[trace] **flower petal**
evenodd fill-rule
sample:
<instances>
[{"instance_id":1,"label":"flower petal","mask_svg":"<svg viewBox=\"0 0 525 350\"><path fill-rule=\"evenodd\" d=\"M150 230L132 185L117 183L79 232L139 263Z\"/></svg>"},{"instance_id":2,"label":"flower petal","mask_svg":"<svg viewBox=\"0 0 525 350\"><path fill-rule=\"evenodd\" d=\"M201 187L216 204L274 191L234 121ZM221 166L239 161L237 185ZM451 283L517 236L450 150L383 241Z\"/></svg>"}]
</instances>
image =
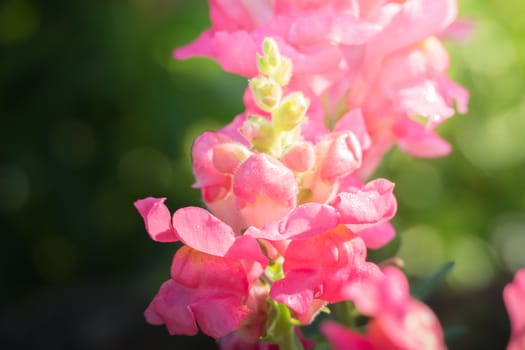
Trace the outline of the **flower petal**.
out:
<instances>
[{"instance_id":1,"label":"flower petal","mask_svg":"<svg viewBox=\"0 0 525 350\"><path fill-rule=\"evenodd\" d=\"M176 230L179 236L181 241L190 247L205 253L217 256L224 256L233 244L235 235L232 228L202 208L196 207L186 207L176 211L173 216L173 226Z\"/></svg>"},{"instance_id":2,"label":"flower petal","mask_svg":"<svg viewBox=\"0 0 525 350\"><path fill-rule=\"evenodd\" d=\"M141 215L144 221L147 232L153 240L160 242L175 242L179 240L176 233L171 226L171 215L168 208L164 204L165 198L160 198L148 197L137 201L133 204Z\"/></svg>"},{"instance_id":3,"label":"flower petal","mask_svg":"<svg viewBox=\"0 0 525 350\"><path fill-rule=\"evenodd\" d=\"M395 236L395 231L393 227L389 222L385 222L369 228L360 231L355 234L362 238L368 248L374 249L378 249L382 247L391 241Z\"/></svg>"},{"instance_id":4,"label":"flower petal","mask_svg":"<svg viewBox=\"0 0 525 350\"><path fill-rule=\"evenodd\" d=\"M262 229L258 229L251 227L247 230L245 234L260 239L266 239L272 241L277 241L291 239L306 239L311 238L328 231L337 226L338 222L337 213L335 209L328 205L317 203L306 203L295 208L279 222L275 222L265 225Z\"/></svg>"},{"instance_id":5,"label":"flower petal","mask_svg":"<svg viewBox=\"0 0 525 350\"><path fill-rule=\"evenodd\" d=\"M397 208L397 202L393 194L394 184L386 179L378 179L368 183L364 187L355 189L347 192L339 193L332 204L338 211L340 215L340 222L344 224L353 231L357 232L362 230L387 221L391 219L395 213Z\"/></svg>"}]
</instances>

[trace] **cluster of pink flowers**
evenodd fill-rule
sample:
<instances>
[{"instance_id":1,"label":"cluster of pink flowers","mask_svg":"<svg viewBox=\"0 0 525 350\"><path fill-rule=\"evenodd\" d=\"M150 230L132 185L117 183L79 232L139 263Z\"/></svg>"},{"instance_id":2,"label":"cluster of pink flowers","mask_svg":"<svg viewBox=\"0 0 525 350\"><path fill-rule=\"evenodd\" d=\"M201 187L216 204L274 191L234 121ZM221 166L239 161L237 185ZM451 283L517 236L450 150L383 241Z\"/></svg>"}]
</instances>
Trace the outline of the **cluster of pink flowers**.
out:
<instances>
[{"instance_id":1,"label":"cluster of pink flowers","mask_svg":"<svg viewBox=\"0 0 525 350\"><path fill-rule=\"evenodd\" d=\"M396 234L390 222L397 209L393 183L385 179L367 179L394 143L411 155L431 157L447 154L451 147L434 132L436 126L454 114L454 106L464 113L468 98L467 92L447 77L448 55L439 38L453 33L451 27L456 17L457 3L453 0L262 0L258 1L210 0L212 27L191 44L174 51L177 58L203 55L216 59L224 69L251 79L244 97L246 110L221 130L205 132L195 140L192 150L193 171L207 209L188 207L170 213L162 198L149 197L135 202L151 238L159 242L182 242L173 259L170 278L165 282L145 312L148 323L165 325L171 334L195 335L199 330L219 340L222 349L311 349L315 343L303 337L298 326L311 324L317 315L336 303L345 303L367 319L364 333L330 321L322 324L321 332L335 349L445 349L443 333L438 319L426 305L410 296L406 277L397 267L381 267L367 260L367 249L377 249L388 243ZM523 274L520 287L510 287L505 299L515 309L523 289ZM523 322L517 314L513 345L523 341Z\"/></svg>"}]
</instances>

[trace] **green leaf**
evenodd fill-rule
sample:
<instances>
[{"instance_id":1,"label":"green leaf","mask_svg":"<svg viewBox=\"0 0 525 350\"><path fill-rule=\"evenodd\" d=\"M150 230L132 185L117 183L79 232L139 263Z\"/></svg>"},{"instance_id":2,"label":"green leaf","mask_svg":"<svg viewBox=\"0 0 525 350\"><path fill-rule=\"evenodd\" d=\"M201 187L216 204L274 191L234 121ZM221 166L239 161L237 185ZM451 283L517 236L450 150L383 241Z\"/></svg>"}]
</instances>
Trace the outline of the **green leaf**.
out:
<instances>
[{"instance_id":1,"label":"green leaf","mask_svg":"<svg viewBox=\"0 0 525 350\"><path fill-rule=\"evenodd\" d=\"M411 286L411 294L416 298L422 300L426 299L430 295L437 285L443 281L447 274L453 267L455 263L453 262L448 262L428 276L422 280L415 283Z\"/></svg>"}]
</instances>

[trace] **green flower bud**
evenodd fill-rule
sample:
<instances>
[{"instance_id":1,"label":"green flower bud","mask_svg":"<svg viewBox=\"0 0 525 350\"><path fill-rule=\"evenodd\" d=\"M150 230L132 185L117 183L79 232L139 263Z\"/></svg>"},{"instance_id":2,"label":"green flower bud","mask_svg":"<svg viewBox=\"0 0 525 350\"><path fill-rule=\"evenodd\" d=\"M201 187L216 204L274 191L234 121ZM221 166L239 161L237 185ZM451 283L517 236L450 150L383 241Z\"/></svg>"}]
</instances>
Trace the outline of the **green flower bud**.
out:
<instances>
[{"instance_id":1,"label":"green flower bud","mask_svg":"<svg viewBox=\"0 0 525 350\"><path fill-rule=\"evenodd\" d=\"M273 79L281 86L286 86L289 82L291 78L292 74L292 63L290 59L282 57L280 64L277 68L277 69L271 72L269 76Z\"/></svg>"},{"instance_id":2,"label":"green flower bud","mask_svg":"<svg viewBox=\"0 0 525 350\"><path fill-rule=\"evenodd\" d=\"M242 126L239 131L252 145L255 149L261 152L267 152L272 146L275 141L275 135L273 127L270 121L263 117L254 115L255 116L249 116Z\"/></svg>"},{"instance_id":3,"label":"green flower bud","mask_svg":"<svg viewBox=\"0 0 525 350\"><path fill-rule=\"evenodd\" d=\"M261 77L257 77L250 80L250 87L252 91L256 104L262 109L266 111L271 112L276 105L280 102L282 95L282 90L278 83L273 80L267 78Z\"/></svg>"},{"instance_id":4,"label":"green flower bud","mask_svg":"<svg viewBox=\"0 0 525 350\"><path fill-rule=\"evenodd\" d=\"M286 131L290 131L298 125L305 119L305 115L310 103L301 92L294 92L285 97L277 107L273 110L272 115L273 121L277 129Z\"/></svg>"},{"instance_id":5,"label":"green flower bud","mask_svg":"<svg viewBox=\"0 0 525 350\"><path fill-rule=\"evenodd\" d=\"M277 45L275 41L271 38L265 38L263 42L263 55L257 55L257 61L259 72L264 75L269 76L274 72L280 68L282 59Z\"/></svg>"},{"instance_id":6,"label":"green flower bud","mask_svg":"<svg viewBox=\"0 0 525 350\"><path fill-rule=\"evenodd\" d=\"M277 68L280 64L281 60L281 56L276 41L271 38L268 37L264 39L263 44L263 53L267 60L268 64L272 67Z\"/></svg>"}]
</instances>

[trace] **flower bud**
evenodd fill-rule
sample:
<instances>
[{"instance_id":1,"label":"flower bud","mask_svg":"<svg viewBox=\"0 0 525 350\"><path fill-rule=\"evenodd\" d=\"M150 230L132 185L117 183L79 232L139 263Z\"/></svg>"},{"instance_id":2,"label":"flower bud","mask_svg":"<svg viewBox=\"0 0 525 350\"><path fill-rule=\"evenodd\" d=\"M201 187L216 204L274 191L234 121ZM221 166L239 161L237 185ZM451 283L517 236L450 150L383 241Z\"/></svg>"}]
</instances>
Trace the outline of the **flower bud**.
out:
<instances>
[{"instance_id":1,"label":"flower bud","mask_svg":"<svg viewBox=\"0 0 525 350\"><path fill-rule=\"evenodd\" d=\"M280 86L274 80L263 77L258 77L250 80L250 87L252 91L256 104L262 109L266 111L271 112L274 107L280 102L282 95L282 90Z\"/></svg>"},{"instance_id":2,"label":"flower bud","mask_svg":"<svg viewBox=\"0 0 525 350\"><path fill-rule=\"evenodd\" d=\"M269 38L265 38L263 42L263 55L261 56L258 55L257 59L259 72L266 75L269 75L279 67L281 63L281 56L278 47L276 43L273 39Z\"/></svg>"},{"instance_id":3,"label":"flower bud","mask_svg":"<svg viewBox=\"0 0 525 350\"><path fill-rule=\"evenodd\" d=\"M241 163L250 156L250 152L247 148L242 145L238 143L233 142L229 142L216 145L213 150L213 164L217 170L223 173L229 174L233 174L239 165Z\"/></svg>"},{"instance_id":4,"label":"flower bud","mask_svg":"<svg viewBox=\"0 0 525 350\"><path fill-rule=\"evenodd\" d=\"M239 131L243 137L251 143L253 147L259 151L265 151L269 150L273 143L275 138L274 130L270 122L265 118L261 116L252 115L254 116L249 116L242 126Z\"/></svg>"},{"instance_id":5,"label":"flower bud","mask_svg":"<svg viewBox=\"0 0 525 350\"><path fill-rule=\"evenodd\" d=\"M362 149L356 136L350 131L330 135L330 136L319 143L319 151L324 154L323 156L320 177L325 181L332 181L350 174L361 167L362 157Z\"/></svg>"},{"instance_id":6,"label":"flower bud","mask_svg":"<svg viewBox=\"0 0 525 350\"><path fill-rule=\"evenodd\" d=\"M293 172L283 164L277 160L265 154L255 153L240 165L233 177L233 191L237 198L237 204L240 211L248 225L254 226L259 228L271 222L282 219L290 210L296 206L296 198L298 191L298 186Z\"/></svg>"},{"instance_id":7,"label":"flower bud","mask_svg":"<svg viewBox=\"0 0 525 350\"><path fill-rule=\"evenodd\" d=\"M310 102L301 92L294 92L285 97L277 107L273 110L272 115L273 120L277 128L282 130L289 131L293 129L303 121Z\"/></svg>"},{"instance_id":8,"label":"flower bud","mask_svg":"<svg viewBox=\"0 0 525 350\"><path fill-rule=\"evenodd\" d=\"M281 86L286 86L289 82L291 78L292 72L292 63L290 59L286 58L282 58L279 66L272 72L271 72L269 76L274 80Z\"/></svg>"},{"instance_id":9,"label":"flower bud","mask_svg":"<svg viewBox=\"0 0 525 350\"><path fill-rule=\"evenodd\" d=\"M312 144L308 142L299 142L290 147L284 155L282 159L283 163L288 167L295 172L304 172L311 169L314 165L316 160L314 148Z\"/></svg>"}]
</instances>

